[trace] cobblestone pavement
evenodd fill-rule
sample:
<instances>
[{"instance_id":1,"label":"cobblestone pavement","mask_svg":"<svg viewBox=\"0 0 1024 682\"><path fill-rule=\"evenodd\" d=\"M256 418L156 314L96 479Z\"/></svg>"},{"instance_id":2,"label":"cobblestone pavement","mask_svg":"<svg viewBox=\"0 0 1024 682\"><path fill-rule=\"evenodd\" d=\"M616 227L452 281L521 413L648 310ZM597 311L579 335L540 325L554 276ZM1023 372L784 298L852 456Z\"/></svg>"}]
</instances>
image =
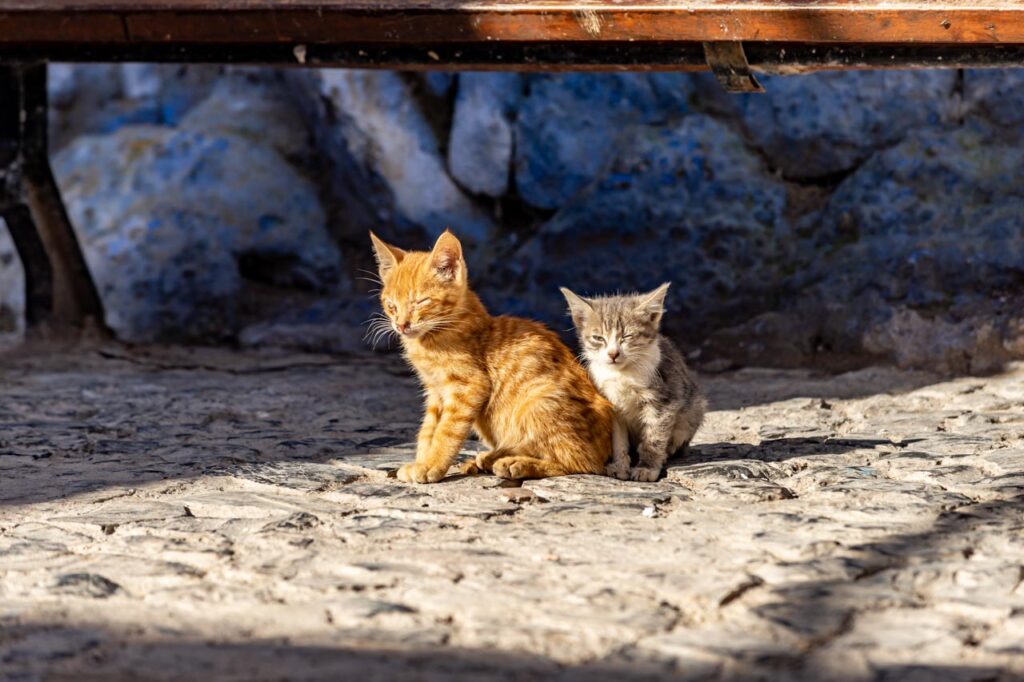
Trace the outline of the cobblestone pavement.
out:
<instances>
[{"instance_id":1,"label":"cobblestone pavement","mask_svg":"<svg viewBox=\"0 0 1024 682\"><path fill-rule=\"evenodd\" d=\"M877 368L831 378L790 371L748 370L706 378L714 409L693 450L658 483L642 484L595 477L548 479L511 487L492 477L457 477L423 487L399 483L392 472L410 457L419 414L419 390L397 358L247 355L208 350L83 348L57 353L7 354L0 368L0 679L45 679L632 680L677 678L699 680L1024 680L1024 366L993 377L954 380Z\"/></svg>"}]
</instances>

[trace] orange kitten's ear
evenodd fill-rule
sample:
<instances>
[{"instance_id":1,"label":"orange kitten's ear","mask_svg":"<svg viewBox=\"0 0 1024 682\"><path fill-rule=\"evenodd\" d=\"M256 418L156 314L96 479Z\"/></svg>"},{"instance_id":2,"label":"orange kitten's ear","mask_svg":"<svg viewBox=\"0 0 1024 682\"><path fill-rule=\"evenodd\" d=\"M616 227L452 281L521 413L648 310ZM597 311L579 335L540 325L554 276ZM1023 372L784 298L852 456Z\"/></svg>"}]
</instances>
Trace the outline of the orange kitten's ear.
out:
<instances>
[{"instance_id":1,"label":"orange kitten's ear","mask_svg":"<svg viewBox=\"0 0 1024 682\"><path fill-rule=\"evenodd\" d=\"M657 288L645 294L641 294L639 297L638 309L648 314L652 323L657 323L660 319L664 311L664 302L671 282L665 282Z\"/></svg>"},{"instance_id":2,"label":"orange kitten's ear","mask_svg":"<svg viewBox=\"0 0 1024 682\"><path fill-rule=\"evenodd\" d=\"M466 269L463 257L461 243L447 228L437 240L431 252L430 265L439 278L446 281L459 281L465 279Z\"/></svg>"},{"instance_id":3,"label":"orange kitten's ear","mask_svg":"<svg viewBox=\"0 0 1024 682\"><path fill-rule=\"evenodd\" d=\"M586 299L579 296L567 288L561 286L560 290L568 303L571 316L576 327L581 328L587 315L593 311L591 303Z\"/></svg>"},{"instance_id":4,"label":"orange kitten's ear","mask_svg":"<svg viewBox=\"0 0 1024 682\"><path fill-rule=\"evenodd\" d=\"M402 261L406 254L406 252L399 248L388 244L381 240L371 230L370 234L381 279L384 279L390 271Z\"/></svg>"}]
</instances>

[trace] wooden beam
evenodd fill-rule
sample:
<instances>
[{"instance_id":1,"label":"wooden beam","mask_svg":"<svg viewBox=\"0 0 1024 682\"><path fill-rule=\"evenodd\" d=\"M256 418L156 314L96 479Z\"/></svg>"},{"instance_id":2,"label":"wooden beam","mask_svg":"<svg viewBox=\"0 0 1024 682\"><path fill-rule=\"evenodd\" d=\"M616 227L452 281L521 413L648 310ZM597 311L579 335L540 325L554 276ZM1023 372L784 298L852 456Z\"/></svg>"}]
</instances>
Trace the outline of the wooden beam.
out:
<instances>
[{"instance_id":1,"label":"wooden beam","mask_svg":"<svg viewBox=\"0 0 1024 682\"><path fill-rule=\"evenodd\" d=\"M708 42L723 41L865 44L957 44L986 45L1024 43L1024 0L652 0L519 0L438 0L434 1L308 0L4 0L0 5L0 45L51 44L252 44L435 43L616 41L621 42Z\"/></svg>"},{"instance_id":2,"label":"wooden beam","mask_svg":"<svg viewBox=\"0 0 1024 682\"><path fill-rule=\"evenodd\" d=\"M0 45L0 62L125 62L192 63L333 68L397 69L402 70L606 72L611 71L709 71L703 46L697 43L578 42L564 43L380 44L304 45L300 51L290 44L209 44L197 45L163 44ZM929 68L993 68L1024 67L1024 45L867 45L765 43L743 43L752 72L767 74L791 74L830 70L879 70Z\"/></svg>"}]
</instances>

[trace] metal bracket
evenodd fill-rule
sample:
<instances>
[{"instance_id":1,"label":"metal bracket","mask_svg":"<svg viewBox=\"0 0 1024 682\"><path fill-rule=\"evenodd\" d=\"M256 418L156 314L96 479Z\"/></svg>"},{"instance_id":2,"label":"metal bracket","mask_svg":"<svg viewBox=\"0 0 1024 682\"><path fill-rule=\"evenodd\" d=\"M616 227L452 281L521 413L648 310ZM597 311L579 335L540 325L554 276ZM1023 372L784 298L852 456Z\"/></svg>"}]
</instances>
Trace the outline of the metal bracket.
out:
<instances>
[{"instance_id":1,"label":"metal bracket","mask_svg":"<svg viewBox=\"0 0 1024 682\"><path fill-rule=\"evenodd\" d=\"M744 51L742 42L737 41L703 42L704 53L707 63L725 90L729 92L740 93L764 92L765 91L752 72Z\"/></svg>"}]
</instances>

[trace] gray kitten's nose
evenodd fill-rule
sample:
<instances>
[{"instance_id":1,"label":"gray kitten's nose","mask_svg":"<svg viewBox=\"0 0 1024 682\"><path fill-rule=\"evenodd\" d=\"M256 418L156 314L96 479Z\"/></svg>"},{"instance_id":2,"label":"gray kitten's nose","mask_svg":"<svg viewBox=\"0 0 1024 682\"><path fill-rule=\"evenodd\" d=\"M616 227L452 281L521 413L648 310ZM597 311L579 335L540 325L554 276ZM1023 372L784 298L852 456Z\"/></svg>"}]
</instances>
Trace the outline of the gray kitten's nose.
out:
<instances>
[{"instance_id":1,"label":"gray kitten's nose","mask_svg":"<svg viewBox=\"0 0 1024 682\"><path fill-rule=\"evenodd\" d=\"M620 351L616 350L609 350L607 353L610 360L614 363L620 355Z\"/></svg>"}]
</instances>

